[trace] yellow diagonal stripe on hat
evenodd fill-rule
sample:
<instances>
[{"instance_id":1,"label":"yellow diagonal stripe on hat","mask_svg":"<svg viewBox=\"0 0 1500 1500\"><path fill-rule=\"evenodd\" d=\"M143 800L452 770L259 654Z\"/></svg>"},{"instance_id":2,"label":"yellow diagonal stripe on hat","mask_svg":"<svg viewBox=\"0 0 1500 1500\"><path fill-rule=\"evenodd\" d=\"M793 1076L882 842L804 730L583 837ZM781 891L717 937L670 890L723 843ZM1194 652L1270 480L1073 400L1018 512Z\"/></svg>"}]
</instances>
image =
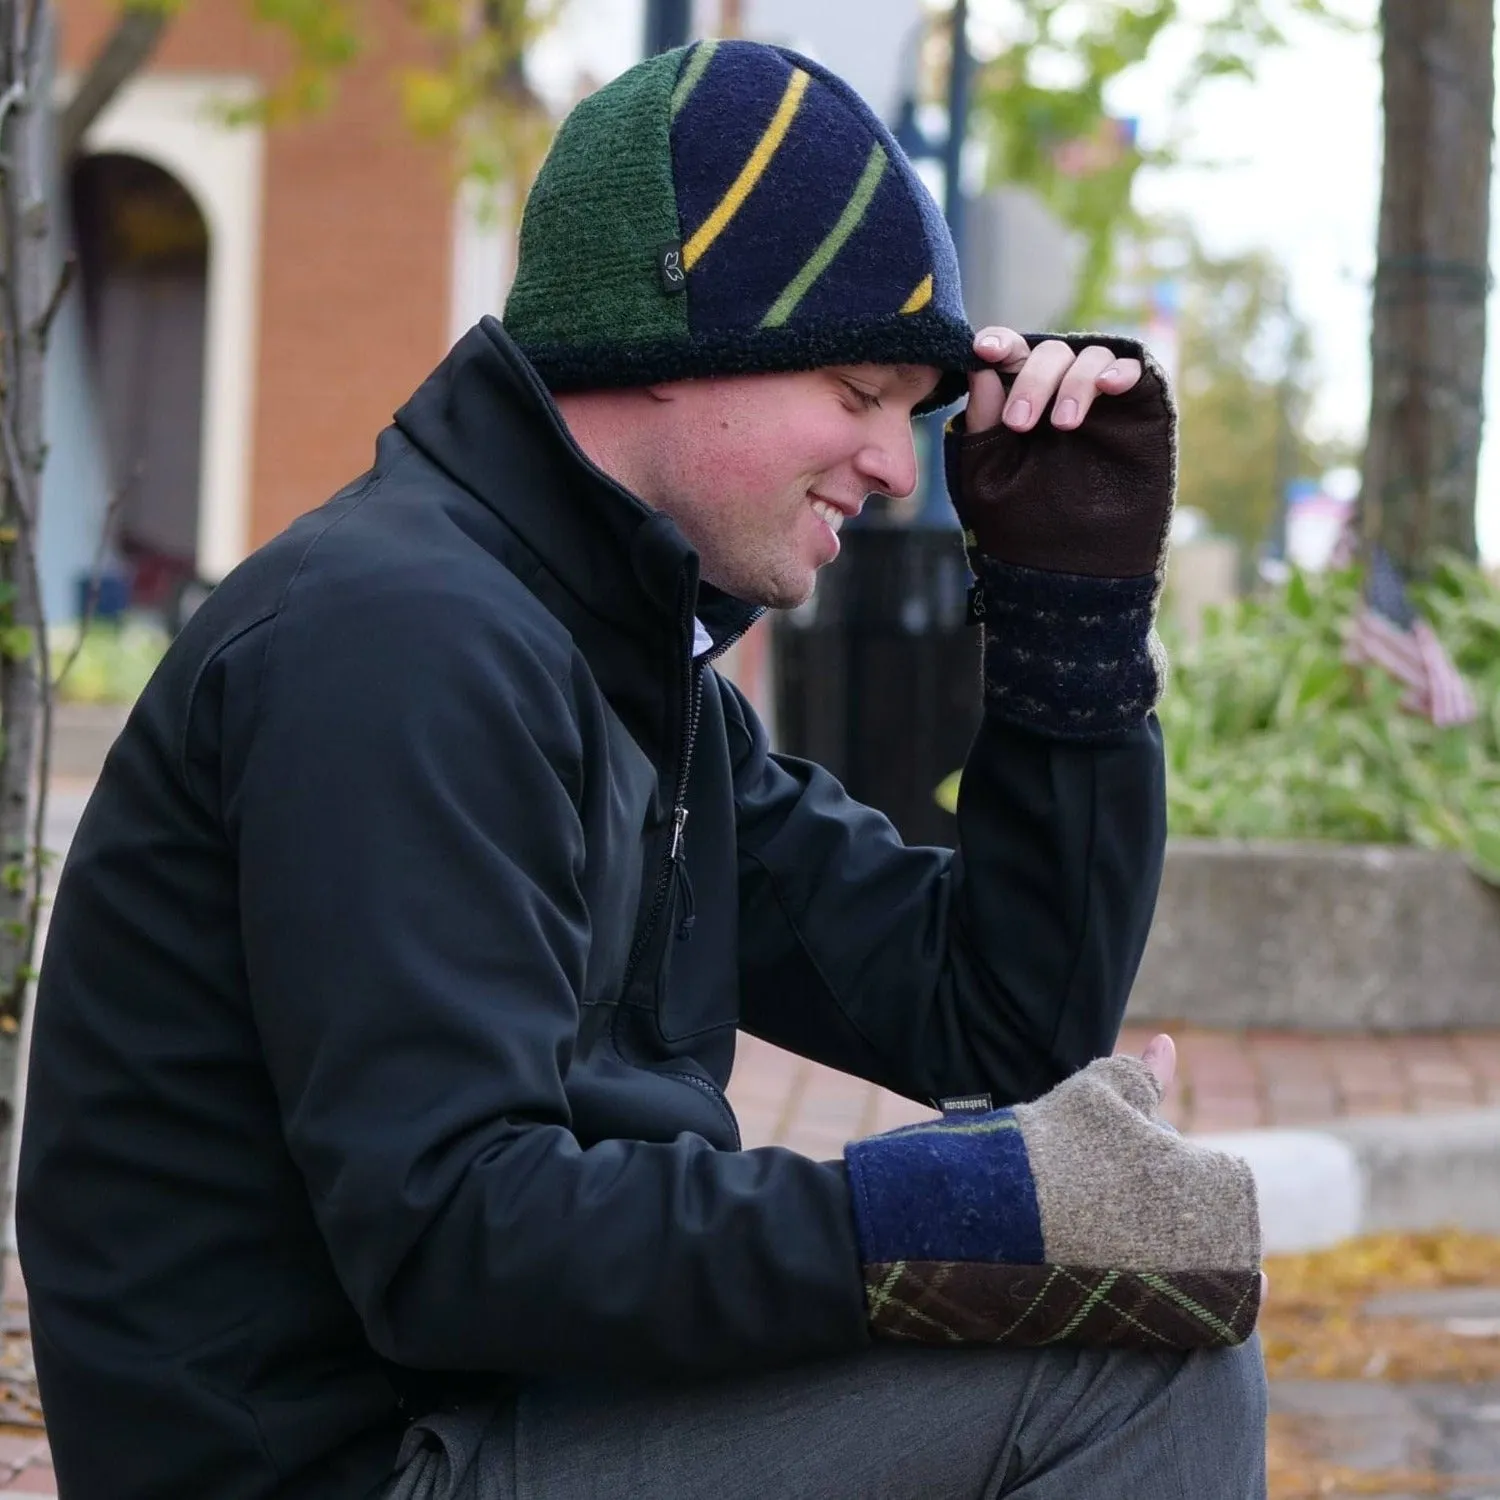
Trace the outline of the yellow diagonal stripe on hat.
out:
<instances>
[{"instance_id":1,"label":"yellow diagonal stripe on hat","mask_svg":"<svg viewBox=\"0 0 1500 1500\"><path fill-rule=\"evenodd\" d=\"M717 206L684 247L683 264L690 272L731 220L756 186L784 139L810 82L810 77L804 70L795 69L775 114L738 176Z\"/></svg>"},{"instance_id":2,"label":"yellow diagonal stripe on hat","mask_svg":"<svg viewBox=\"0 0 1500 1500\"><path fill-rule=\"evenodd\" d=\"M900 310L901 315L912 315L922 310L931 302L934 294L934 277L930 272L915 289Z\"/></svg>"},{"instance_id":3,"label":"yellow diagonal stripe on hat","mask_svg":"<svg viewBox=\"0 0 1500 1500\"><path fill-rule=\"evenodd\" d=\"M836 224L762 320L761 327L770 328L784 325L811 288L832 263L859 225L868 209L888 165L888 155L878 141L873 147L864 170L844 211Z\"/></svg>"}]
</instances>

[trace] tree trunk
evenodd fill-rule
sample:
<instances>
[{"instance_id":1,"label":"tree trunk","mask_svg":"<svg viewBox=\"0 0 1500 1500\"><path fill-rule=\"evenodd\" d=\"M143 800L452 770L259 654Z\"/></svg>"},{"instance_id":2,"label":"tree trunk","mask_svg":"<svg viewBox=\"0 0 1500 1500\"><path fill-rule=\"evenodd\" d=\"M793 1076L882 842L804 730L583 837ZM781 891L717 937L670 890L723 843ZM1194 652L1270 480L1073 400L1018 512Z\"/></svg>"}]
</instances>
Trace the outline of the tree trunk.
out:
<instances>
[{"instance_id":1,"label":"tree trunk","mask_svg":"<svg viewBox=\"0 0 1500 1500\"><path fill-rule=\"evenodd\" d=\"M1420 571L1437 547L1476 556L1475 508L1482 420L1494 88L1494 21L1492 0L1382 0L1384 124L1384 158L1371 340L1371 408L1362 487L1365 538L1379 542L1405 570Z\"/></svg>"},{"instance_id":2,"label":"tree trunk","mask_svg":"<svg viewBox=\"0 0 1500 1500\"><path fill-rule=\"evenodd\" d=\"M42 424L43 371L48 328L64 283L59 279L48 189L52 166L53 13L45 0L0 0L0 586L0 847L0 1172L8 1167L17 1096L20 1017L31 979L42 879L40 844L50 732L49 666L38 576L37 537L39 478L45 453Z\"/></svg>"}]
</instances>

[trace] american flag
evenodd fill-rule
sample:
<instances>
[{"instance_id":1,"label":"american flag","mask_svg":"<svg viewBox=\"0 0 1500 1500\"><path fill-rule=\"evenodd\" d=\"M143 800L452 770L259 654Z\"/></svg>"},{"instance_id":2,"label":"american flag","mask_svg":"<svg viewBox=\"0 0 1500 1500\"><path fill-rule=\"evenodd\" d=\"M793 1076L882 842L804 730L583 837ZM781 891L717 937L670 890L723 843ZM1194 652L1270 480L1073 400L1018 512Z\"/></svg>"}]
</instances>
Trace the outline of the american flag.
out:
<instances>
[{"instance_id":1,"label":"american flag","mask_svg":"<svg viewBox=\"0 0 1500 1500\"><path fill-rule=\"evenodd\" d=\"M1138 123L1135 119L1106 116L1100 119L1090 134L1057 143L1051 150L1053 165L1060 175L1072 178L1086 178L1121 165L1136 144Z\"/></svg>"},{"instance_id":2,"label":"american flag","mask_svg":"<svg viewBox=\"0 0 1500 1500\"><path fill-rule=\"evenodd\" d=\"M1408 597L1400 572L1387 553L1376 545L1371 551L1362 605L1355 618L1347 640L1346 659L1356 665L1371 664L1384 670L1409 689L1400 702L1402 707L1429 720L1439 728L1468 724L1477 716L1477 706L1460 673L1430 626L1418 616Z\"/></svg>"}]
</instances>

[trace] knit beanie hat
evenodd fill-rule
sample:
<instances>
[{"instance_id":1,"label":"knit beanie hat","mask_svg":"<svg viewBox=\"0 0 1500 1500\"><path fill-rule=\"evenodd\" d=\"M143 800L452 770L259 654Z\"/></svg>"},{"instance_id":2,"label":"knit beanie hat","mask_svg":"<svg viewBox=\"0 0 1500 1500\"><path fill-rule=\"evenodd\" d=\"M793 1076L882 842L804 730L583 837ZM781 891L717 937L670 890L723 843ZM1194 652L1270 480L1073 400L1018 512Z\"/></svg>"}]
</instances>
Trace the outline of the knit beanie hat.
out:
<instances>
[{"instance_id":1,"label":"knit beanie hat","mask_svg":"<svg viewBox=\"0 0 1500 1500\"><path fill-rule=\"evenodd\" d=\"M644 60L580 103L563 123L524 207L517 272L502 318L507 330L553 392L643 384L708 375L800 370L850 363L929 364L946 372L939 390L923 409L933 410L963 395L965 371L978 367L960 292L958 262L948 227L933 198L880 120L848 84L787 49L740 41L705 41Z\"/></svg>"}]
</instances>

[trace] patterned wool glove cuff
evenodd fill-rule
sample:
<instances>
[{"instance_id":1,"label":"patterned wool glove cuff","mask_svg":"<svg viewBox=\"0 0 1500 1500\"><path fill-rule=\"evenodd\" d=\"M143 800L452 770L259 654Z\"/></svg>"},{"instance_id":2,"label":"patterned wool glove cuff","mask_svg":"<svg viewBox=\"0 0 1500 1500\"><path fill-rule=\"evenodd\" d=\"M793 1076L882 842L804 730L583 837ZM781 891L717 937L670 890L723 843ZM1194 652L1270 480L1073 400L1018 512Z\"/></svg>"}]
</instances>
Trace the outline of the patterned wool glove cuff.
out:
<instances>
[{"instance_id":1,"label":"patterned wool glove cuff","mask_svg":"<svg viewBox=\"0 0 1500 1500\"><path fill-rule=\"evenodd\" d=\"M1080 741L1106 739L1134 727L1157 705L1166 681L1167 657L1154 629L1157 586L1155 578L1112 579L1045 574L978 557L973 612L984 626L984 693L987 709L1004 720L1054 737Z\"/></svg>"},{"instance_id":2,"label":"patterned wool glove cuff","mask_svg":"<svg viewBox=\"0 0 1500 1500\"><path fill-rule=\"evenodd\" d=\"M1153 1117L1160 1088L1139 1060L1113 1057L1093 1064L1032 1105L978 1115L954 1115L850 1144L846 1152L872 1330L877 1336L943 1345L978 1343L1033 1346L1053 1343L1183 1349L1239 1344L1253 1332L1259 1306L1260 1229L1253 1177L1244 1161L1185 1140Z\"/></svg>"}]
</instances>

